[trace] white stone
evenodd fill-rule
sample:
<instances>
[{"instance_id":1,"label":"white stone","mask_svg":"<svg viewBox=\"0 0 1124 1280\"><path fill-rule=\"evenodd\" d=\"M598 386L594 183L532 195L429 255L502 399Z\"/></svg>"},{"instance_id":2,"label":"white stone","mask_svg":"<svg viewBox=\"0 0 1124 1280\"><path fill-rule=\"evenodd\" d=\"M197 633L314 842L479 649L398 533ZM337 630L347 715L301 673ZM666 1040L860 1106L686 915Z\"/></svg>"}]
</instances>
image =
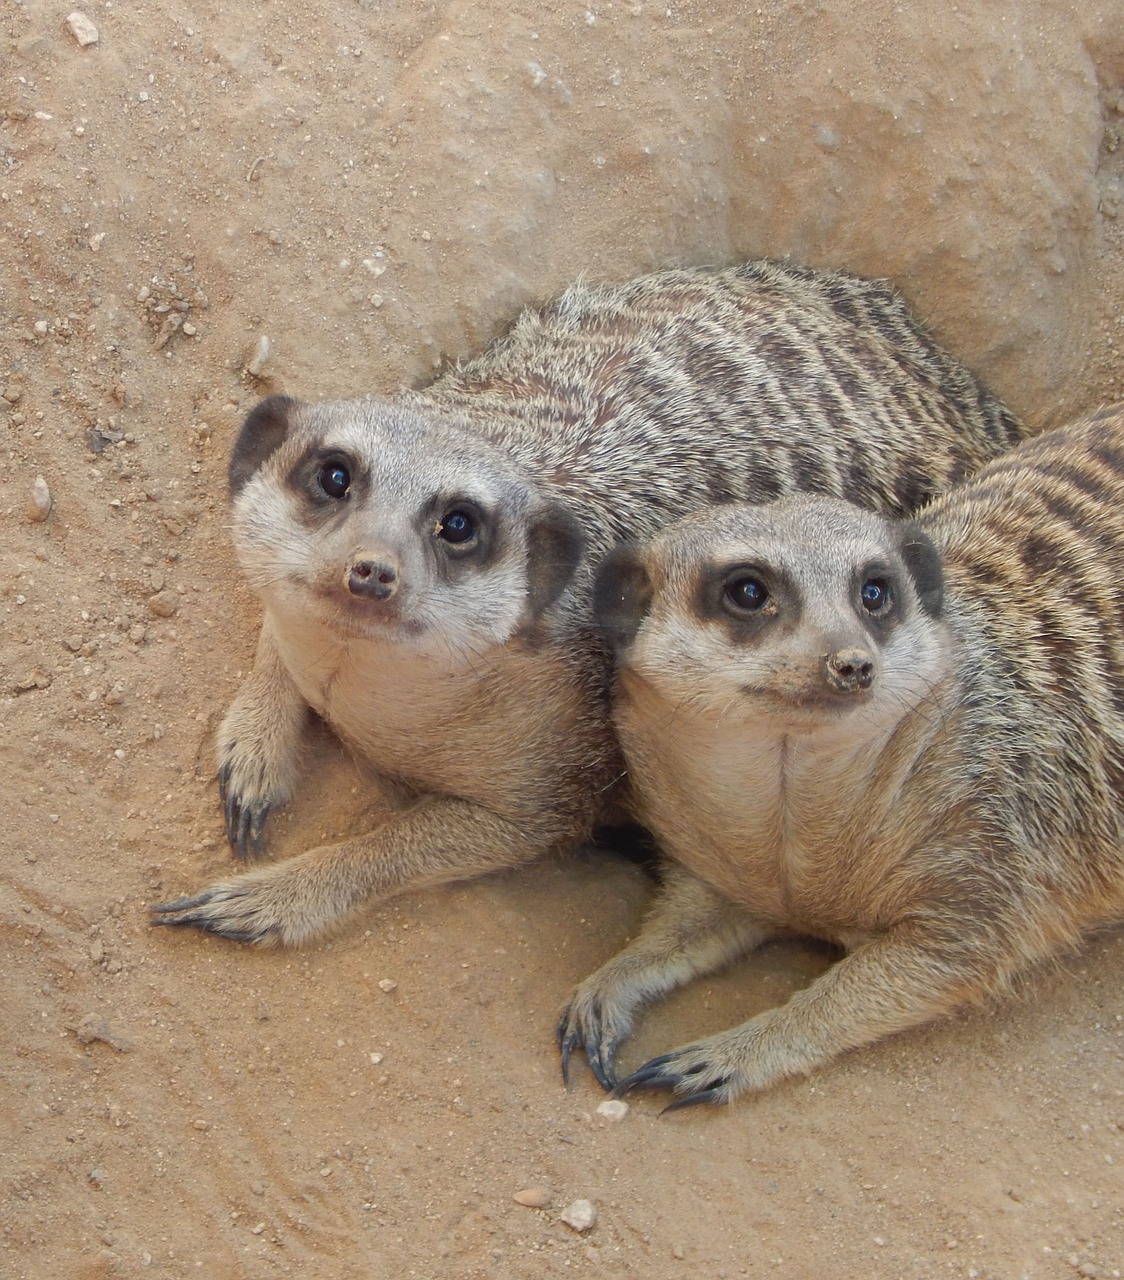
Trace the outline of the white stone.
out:
<instances>
[{"instance_id":1,"label":"white stone","mask_svg":"<svg viewBox=\"0 0 1124 1280\"><path fill-rule=\"evenodd\" d=\"M66 18L66 24L79 46L84 47L98 42L99 38L98 30L90 18L84 13L80 11L74 11Z\"/></svg>"},{"instance_id":2,"label":"white stone","mask_svg":"<svg viewBox=\"0 0 1124 1280\"><path fill-rule=\"evenodd\" d=\"M583 1199L577 1199L560 1216L560 1220L576 1232L583 1233L591 1229L597 1218L597 1210L590 1201Z\"/></svg>"},{"instance_id":3,"label":"white stone","mask_svg":"<svg viewBox=\"0 0 1124 1280\"><path fill-rule=\"evenodd\" d=\"M621 1100L606 1100L596 1108L597 1114L608 1120L616 1122L623 1120L629 1112L630 1108L628 1103Z\"/></svg>"}]
</instances>

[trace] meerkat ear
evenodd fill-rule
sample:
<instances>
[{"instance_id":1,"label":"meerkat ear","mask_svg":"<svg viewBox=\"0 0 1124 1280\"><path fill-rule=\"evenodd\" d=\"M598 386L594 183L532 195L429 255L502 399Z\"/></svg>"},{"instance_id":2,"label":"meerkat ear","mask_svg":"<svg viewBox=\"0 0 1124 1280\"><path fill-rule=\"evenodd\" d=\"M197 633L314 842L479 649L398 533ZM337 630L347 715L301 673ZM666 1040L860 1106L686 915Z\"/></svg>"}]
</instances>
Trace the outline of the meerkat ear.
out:
<instances>
[{"instance_id":1,"label":"meerkat ear","mask_svg":"<svg viewBox=\"0 0 1124 1280\"><path fill-rule=\"evenodd\" d=\"M548 503L534 516L528 537L528 565L527 580L528 602L532 618L536 618L558 598L573 576L585 546L585 536L576 518L560 503Z\"/></svg>"},{"instance_id":2,"label":"meerkat ear","mask_svg":"<svg viewBox=\"0 0 1124 1280\"><path fill-rule=\"evenodd\" d=\"M633 544L623 544L615 548L606 556L599 569L594 590L594 611L598 622L607 635L615 651L621 652L631 644L651 604L652 594L651 582L639 547Z\"/></svg>"},{"instance_id":3,"label":"meerkat ear","mask_svg":"<svg viewBox=\"0 0 1124 1280\"><path fill-rule=\"evenodd\" d=\"M915 523L907 522L901 526L900 553L913 580L922 609L933 618L940 618L943 602L943 573L939 551L929 537Z\"/></svg>"},{"instance_id":4,"label":"meerkat ear","mask_svg":"<svg viewBox=\"0 0 1124 1280\"><path fill-rule=\"evenodd\" d=\"M258 403L246 418L234 446L229 464L228 477L231 496L236 496L253 475L282 443L288 434L291 416L300 404L293 398L279 395L265 399Z\"/></svg>"}]
</instances>

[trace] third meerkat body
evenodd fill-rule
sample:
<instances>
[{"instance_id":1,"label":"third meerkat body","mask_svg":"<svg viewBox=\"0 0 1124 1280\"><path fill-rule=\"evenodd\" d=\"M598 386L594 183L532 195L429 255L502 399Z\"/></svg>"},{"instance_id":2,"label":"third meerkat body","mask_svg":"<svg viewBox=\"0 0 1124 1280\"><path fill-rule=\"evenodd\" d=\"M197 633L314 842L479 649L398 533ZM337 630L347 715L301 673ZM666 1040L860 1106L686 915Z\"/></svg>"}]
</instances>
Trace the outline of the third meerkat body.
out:
<instances>
[{"instance_id":1,"label":"third meerkat body","mask_svg":"<svg viewBox=\"0 0 1124 1280\"><path fill-rule=\"evenodd\" d=\"M592 579L598 560L619 539L648 537L670 520L718 501L762 501L797 489L831 493L898 515L916 508L1021 438L1019 423L956 362L932 343L887 285L759 261L729 271L669 271L616 287L578 286L542 313L527 313L492 349L420 392L315 406L275 397L251 413L235 447L230 471L235 547L265 612L257 662L220 728L219 759L229 835L240 855L256 850L266 814L293 792L304 713L312 706L362 757L413 787L420 800L367 835L244 874L156 911L163 923L194 925L244 940L298 942L367 898L519 864L544 850L577 842L613 808L613 784L622 769L609 721L607 656L592 615Z\"/></svg>"},{"instance_id":2,"label":"third meerkat body","mask_svg":"<svg viewBox=\"0 0 1124 1280\"><path fill-rule=\"evenodd\" d=\"M602 571L598 607L621 652L616 720L641 813L672 860L665 887L637 940L581 985L559 1029L565 1055L582 1045L603 1084L615 1084L613 1056L642 1003L788 929L840 942L850 954L786 1005L644 1066L621 1086L672 1087L683 1101L725 1100L824 1063L837 1054L1003 989L1015 976L1095 926L1124 917L1124 413L1119 408L1024 444L909 522L894 522L844 503L800 497L757 508L735 506L686 518L637 551L621 551Z\"/></svg>"}]
</instances>

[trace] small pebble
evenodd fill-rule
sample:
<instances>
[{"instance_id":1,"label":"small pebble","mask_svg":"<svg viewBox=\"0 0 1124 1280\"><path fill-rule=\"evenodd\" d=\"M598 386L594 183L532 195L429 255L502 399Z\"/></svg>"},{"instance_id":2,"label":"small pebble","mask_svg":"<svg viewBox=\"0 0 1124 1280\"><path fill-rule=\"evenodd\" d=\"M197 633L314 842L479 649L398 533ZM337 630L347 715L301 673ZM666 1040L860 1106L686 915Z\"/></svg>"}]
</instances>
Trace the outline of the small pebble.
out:
<instances>
[{"instance_id":1,"label":"small pebble","mask_svg":"<svg viewBox=\"0 0 1124 1280\"><path fill-rule=\"evenodd\" d=\"M597 1212L593 1204L589 1200L577 1199L560 1216L560 1221L578 1233L583 1233L591 1229L596 1222Z\"/></svg>"},{"instance_id":2,"label":"small pebble","mask_svg":"<svg viewBox=\"0 0 1124 1280\"><path fill-rule=\"evenodd\" d=\"M203 1132L208 1130L210 1126L206 1120L200 1118L193 1121L192 1124L192 1128L197 1131Z\"/></svg>"},{"instance_id":3,"label":"small pebble","mask_svg":"<svg viewBox=\"0 0 1124 1280\"><path fill-rule=\"evenodd\" d=\"M166 618L173 617L179 610L179 598L176 592L165 589L158 592L149 598L147 602L149 612L153 617Z\"/></svg>"},{"instance_id":4,"label":"small pebble","mask_svg":"<svg viewBox=\"0 0 1124 1280\"><path fill-rule=\"evenodd\" d=\"M53 504L47 483L42 476L38 476L32 484L26 507L26 514L29 521L34 522L45 522L49 515Z\"/></svg>"},{"instance_id":5,"label":"small pebble","mask_svg":"<svg viewBox=\"0 0 1124 1280\"><path fill-rule=\"evenodd\" d=\"M264 1232L266 1224L264 1222L260 1222L251 1229L251 1233L255 1235L260 1235Z\"/></svg>"},{"instance_id":6,"label":"small pebble","mask_svg":"<svg viewBox=\"0 0 1124 1280\"><path fill-rule=\"evenodd\" d=\"M96 964L100 964L105 957L105 951L104 944L99 940L95 940L91 945L89 949L89 954L92 961Z\"/></svg>"},{"instance_id":7,"label":"small pebble","mask_svg":"<svg viewBox=\"0 0 1124 1280\"><path fill-rule=\"evenodd\" d=\"M36 336L41 337L46 336L49 331L49 322L45 320L39 320L34 323L33 330Z\"/></svg>"},{"instance_id":8,"label":"small pebble","mask_svg":"<svg viewBox=\"0 0 1124 1280\"><path fill-rule=\"evenodd\" d=\"M393 979L385 978L378 981L377 986L385 993L390 993L396 990L398 983Z\"/></svg>"},{"instance_id":9,"label":"small pebble","mask_svg":"<svg viewBox=\"0 0 1124 1280\"><path fill-rule=\"evenodd\" d=\"M512 1197L515 1202L525 1207L540 1209L545 1208L550 1204L551 1194L547 1188L541 1187L532 1187L515 1192Z\"/></svg>"},{"instance_id":10,"label":"small pebble","mask_svg":"<svg viewBox=\"0 0 1124 1280\"><path fill-rule=\"evenodd\" d=\"M34 669L24 677L16 682L15 689L19 692L24 692L34 689L47 689L51 683L51 677L39 669Z\"/></svg>"},{"instance_id":11,"label":"small pebble","mask_svg":"<svg viewBox=\"0 0 1124 1280\"><path fill-rule=\"evenodd\" d=\"M630 1108L628 1103L621 1100L606 1100L596 1107L597 1114L609 1120L614 1122L623 1120L629 1112Z\"/></svg>"},{"instance_id":12,"label":"small pebble","mask_svg":"<svg viewBox=\"0 0 1124 1280\"><path fill-rule=\"evenodd\" d=\"M74 11L66 18L66 23L79 46L84 47L98 42L99 38L98 30L90 18L84 13L80 11Z\"/></svg>"}]
</instances>

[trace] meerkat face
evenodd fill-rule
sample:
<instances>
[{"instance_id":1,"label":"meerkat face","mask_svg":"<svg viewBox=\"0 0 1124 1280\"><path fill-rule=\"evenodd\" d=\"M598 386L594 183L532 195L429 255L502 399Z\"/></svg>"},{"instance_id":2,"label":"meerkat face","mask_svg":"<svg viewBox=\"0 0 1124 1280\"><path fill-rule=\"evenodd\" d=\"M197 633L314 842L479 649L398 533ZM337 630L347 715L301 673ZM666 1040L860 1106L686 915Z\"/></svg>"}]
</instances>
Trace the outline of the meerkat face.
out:
<instances>
[{"instance_id":1,"label":"meerkat face","mask_svg":"<svg viewBox=\"0 0 1124 1280\"><path fill-rule=\"evenodd\" d=\"M582 540L574 519L562 508L541 498L502 452L477 439L455 419L446 420L393 402L370 400L306 406L277 396L258 405L245 422L230 463L234 542L247 577L269 606L287 617L323 625L346 637L371 638L467 656L507 640L546 609L564 589L580 557Z\"/></svg>"},{"instance_id":2,"label":"meerkat face","mask_svg":"<svg viewBox=\"0 0 1124 1280\"><path fill-rule=\"evenodd\" d=\"M595 592L597 613L617 651L624 699L641 683L684 712L800 731L855 718L855 728L895 722L925 698L945 660L940 616L942 584L939 557L931 542L911 524L892 522L839 501L798 496L767 507L722 507L677 521L642 549L621 548L606 560Z\"/></svg>"}]
</instances>

